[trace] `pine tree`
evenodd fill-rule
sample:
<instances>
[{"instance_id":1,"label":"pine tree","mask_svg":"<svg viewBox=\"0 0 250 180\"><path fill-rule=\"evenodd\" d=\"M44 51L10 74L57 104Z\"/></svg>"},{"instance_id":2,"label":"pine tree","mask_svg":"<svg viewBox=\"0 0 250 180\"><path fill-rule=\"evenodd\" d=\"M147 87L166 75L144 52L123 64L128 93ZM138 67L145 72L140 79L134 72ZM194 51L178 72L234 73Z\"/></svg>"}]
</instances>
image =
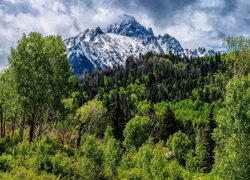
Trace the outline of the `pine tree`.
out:
<instances>
[{"instance_id":1,"label":"pine tree","mask_svg":"<svg viewBox=\"0 0 250 180\"><path fill-rule=\"evenodd\" d=\"M167 141L168 137L178 131L180 127L180 123L176 120L174 113L170 107L168 106L167 106L163 114L159 117L158 122L158 138L161 140Z\"/></svg>"},{"instance_id":2,"label":"pine tree","mask_svg":"<svg viewBox=\"0 0 250 180\"><path fill-rule=\"evenodd\" d=\"M214 107L213 105L210 106L209 121L209 122L200 126L201 128L201 134L200 145L199 143L197 150L200 151L195 153L200 154L200 156L198 156L198 163L202 171L207 173L210 172L214 163L214 154L215 142L212 137L212 135L213 131L216 126L216 123L214 119L213 118L213 111ZM202 154L201 152L202 150Z\"/></svg>"},{"instance_id":3,"label":"pine tree","mask_svg":"<svg viewBox=\"0 0 250 180\"><path fill-rule=\"evenodd\" d=\"M116 90L115 95L115 101L113 103L112 102L108 108L108 117L110 122L111 122L114 132L114 134L115 138L122 141L123 139L123 131L125 127L126 121L125 114L122 108L120 100L119 94Z\"/></svg>"}]
</instances>

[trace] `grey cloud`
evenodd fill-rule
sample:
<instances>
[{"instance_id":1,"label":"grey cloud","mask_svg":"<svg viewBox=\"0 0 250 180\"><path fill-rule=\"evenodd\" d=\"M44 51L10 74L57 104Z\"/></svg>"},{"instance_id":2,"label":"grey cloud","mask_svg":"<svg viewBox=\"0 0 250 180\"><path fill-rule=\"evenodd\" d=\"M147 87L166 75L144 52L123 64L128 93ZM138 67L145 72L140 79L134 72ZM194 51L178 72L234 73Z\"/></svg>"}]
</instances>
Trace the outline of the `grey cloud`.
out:
<instances>
[{"instance_id":1,"label":"grey cloud","mask_svg":"<svg viewBox=\"0 0 250 180\"><path fill-rule=\"evenodd\" d=\"M152 18L155 23L159 26L164 26L169 24L174 23L174 17L176 13L181 13L186 7L196 3L198 1L196 0L146 0L119 0L121 1L116 1L112 3L116 6L116 7L125 9L127 11L132 13L135 12L141 13L145 13L149 16L148 17Z\"/></svg>"},{"instance_id":2,"label":"grey cloud","mask_svg":"<svg viewBox=\"0 0 250 180\"><path fill-rule=\"evenodd\" d=\"M38 15L39 13L40 12L36 9L32 8L30 3L28 1L24 1L20 2L12 3L8 1L3 1L1 4L0 10L1 8L4 12L4 13L16 15L20 13Z\"/></svg>"},{"instance_id":3,"label":"grey cloud","mask_svg":"<svg viewBox=\"0 0 250 180\"><path fill-rule=\"evenodd\" d=\"M218 31L217 33L217 37L223 39L226 37L226 34L223 32L222 31Z\"/></svg>"},{"instance_id":4,"label":"grey cloud","mask_svg":"<svg viewBox=\"0 0 250 180\"><path fill-rule=\"evenodd\" d=\"M124 11L134 14L136 16L142 14L146 14L148 18L150 18L155 26L162 30L167 29L172 26L176 26L181 25L188 26L191 31L200 31L201 26L192 20L197 17L192 16L192 12L197 12L204 13L207 19L207 23L213 30L204 30L204 32L198 32L203 33L203 37L204 36L212 38L217 38L222 40L225 36L230 35L246 34L250 34L245 31L247 30L249 31L249 13L250 6L249 1L245 0L220 0L216 1L210 0L125 0L115 1L111 1L115 7L119 8L124 9ZM213 2L218 3L214 6L210 6ZM233 19L235 19L235 22L229 22ZM245 13L246 18L242 18ZM193 40L197 40L195 36Z\"/></svg>"},{"instance_id":5,"label":"grey cloud","mask_svg":"<svg viewBox=\"0 0 250 180\"><path fill-rule=\"evenodd\" d=\"M221 15L226 15L236 10L236 9L238 5L238 1L236 0L224 0L224 6L221 10L221 12L220 10Z\"/></svg>"},{"instance_id":6,"label":"grey cloud","mask_svg":"<svg viewBox=\"0 0 250 180\"><path fill-rule=\"evenodd\" d=\"M13 3L7 0L0 0L0 65L7 65L7 58L11 46L16 43L18 39L23 32L38 31L42 33L59 34L66 38L76 34L86 28L93 28L98 26L102 26L110 22L123 13L132 15L142 24L146 22L147 26L152 26L154 32L162 34L168 33L174 36L183 44L184 48L193 48L197 46L213 47L220 46L222 41L226 36L231 35L235 36L243 34L250 37L250 0L67 0L37 1L46 3L43 6L36 9L32 1L26 0L21 1L17 0ZM58 2L63 4L66 10L53 10L47 3ZM8 21L9 15L14 16L14 19ZM36 27L33 24L37 21Z\"/></svg>"}]
</instances>

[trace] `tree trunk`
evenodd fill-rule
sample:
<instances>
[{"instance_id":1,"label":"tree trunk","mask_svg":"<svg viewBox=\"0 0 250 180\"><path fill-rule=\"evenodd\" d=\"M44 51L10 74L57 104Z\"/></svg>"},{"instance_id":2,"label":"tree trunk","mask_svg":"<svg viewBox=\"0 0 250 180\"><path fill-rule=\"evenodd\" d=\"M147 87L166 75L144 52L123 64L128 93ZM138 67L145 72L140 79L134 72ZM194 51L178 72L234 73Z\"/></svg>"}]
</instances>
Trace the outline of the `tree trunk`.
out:
<instances>
[{"instance_id":1,"label":"tree trunk","mask_svg":"<svg viewBox=\"0 0 250 180\"><path fill-rule=\"evenodd\" d=\"M1 103L0 106L0 112L1 126L1 137L3 137L3 111Z\"/></svg>"},{"instance_id":2,"label":"tree trunk","mask_svg":"<svg viewBox=\"0 0 250 180\"><path fill-rule=\"evenodd\" d=\"M32 142L33 140L34 133L35 123L35 116L33 113L30 123L30 127L29 138L29 142Z\"/></svg>"},{"instance_id":3,"label":"tree trunk","mask_svg":"<svg viewBox=\"0 0 250 180\"><path fill-rule=\"evenodd\" d=\"M57 122L55 122L51 132L50 138L54 137L53 136L55 127Z\"/></svg>"},{"instance_id":4,"label":"tree trunk","mask_svg":"<svg viewBox=\"0 0 250 180\"><path fill-rule=\"evenodd\" d=\"M12 118L12 138L14 136L15 128L15 118Z\"/></svg>"},{"instance_id":5,"label":"tree trunk","mask_svg":"<svg viewBox=\"0 0 250 180\"><path fill-rule=\"evenodd\" d=\"M5 114L5 118L3 120L3 136L2 136L4 139L5 135L5 131L6 117L6 112Z\"/></svg>"},{"instance_id":6,"label":"tree trunk","mask_svg":"<svg viewBox=\"0 0 250 180\"><path fill-rule=\"evenodd\" d=\"M40 121L39 123L38 134L38 138L37 136L38 140L41 140L42 129L42 125Z\"/></svg>"},{"instance_id":7,"label":"tree trunk","mask_svg":"<svg viewBox=\"0 0 250 180\"><path fill-rule=\"evenodd\" d=\"M81 139L83 127L84 127L84 122L81 122L78 133L77 142L76 148L77 147L78 149L80 146Z\"/></svg>"},{"instance_id":8,"label":"tree trunk","mask_svg":"<svg viewBox=\"0 0 250 180\"><path fill-rule=\"evenodd\" d=\"M17 113L15 113L15 117L12 118L12 138L14 135L15 131L16 117Z\"/></svg>"},{"instance_id":9,"label":"tree trunk","mask_svg":"<svg viewBox=\"0 0 250 180\"><path fill-rule=\"evenodd\" d=\"M23 116L20 123L21 123L20 127L19 136L21 143L23 140L24 131L25 121L25 110L23 113Z\"/></svg>"}]
</instances>

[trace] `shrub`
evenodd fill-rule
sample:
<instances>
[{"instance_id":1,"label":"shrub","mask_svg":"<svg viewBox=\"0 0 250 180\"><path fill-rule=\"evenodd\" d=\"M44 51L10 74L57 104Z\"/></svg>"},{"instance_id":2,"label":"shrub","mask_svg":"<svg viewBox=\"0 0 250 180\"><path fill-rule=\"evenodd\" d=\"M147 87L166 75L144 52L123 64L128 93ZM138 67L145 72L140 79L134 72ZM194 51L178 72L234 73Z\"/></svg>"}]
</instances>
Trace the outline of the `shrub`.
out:
<instances>
[{"instance_id":1,"label":"shrub","mask_svg":"<svg viewBox=\"0 0 250 180\"><path fill-rule=\"evenodd\" d=\"M12 168L13 164L13 157L10 155L2 154L0 157L0 171L4 172L8 172L12 170L13 166Z\"/></svg>"},{"instance_id":2,"label":"shrub","mask_svg":"<svg viewBox=\"0 0 250 180\"><path fill-rule=\"evenodd\" d=\"M83 156L95 162L95 163L100 165L102 163L103 157L103 152L101 148L98 145L96 141L95 136L87 134L86 133L83 137L82 141L82 145L79 150L80 156Z\"/></svg>"},{"instance_id":3,"label":"shrub","mask_svg":"<svg viewBox=\"0 0 250 180\"><path fill-rule=\"evenodd\" d=\"M173 161L169 163L168 168L170 176L170 179L173 180L182 180L184 179L183 172L182 168L181 167L178 163L179 162Z\"/></svg>"},{"instance_id":4,"label":"shrub","mask_svg":"<svg viewBox=\"0 0 250 180\"><path fill-rule=\"evenodd\" d=\"M53 159L52 164L53 162L53 171L52 171L55 175L59 176L60 175L64 177L68 175L70 173L69 171L68 164L71 163L69 158L68 158L66 154L64 154L58 153L58 155L57 153Z\"/></svg>"},{"instance_id":5,"label":"shrub","mask_svg":"<svg viewBox=\"0 0 250 180\"><path fill-rule=\"evenodd\" d=\"M8 180L8 179L13 180L54 180L58 179L55 175L51 174L47 174L43 173L44 174L37 175L30 169L26 169L25 167L21 166L14 169L9 173L4 174L1 176L0 174L0 178Z\"/></svg>"},{"instance_id":6,"label":"shrub","mask_svg":"<svg viewBox=\"0 0 250 180\"><path fill-rule=\"evenodd\" d=\"M73 160L71 164L69 164L69 168L71 173L69 176L65 177L65 179L84 179L88 180L97 179L101 179L101 177L103 177L101 166L97 165L93 160L88 158L84 156L81 157L76 157L74 162Z\"/></svg>"},{"instance_id":7,"label":"shrub","mask_svg":"<svg viewBox=\"0 0 250 180\"><path fill-rule=\"evenodd\" d=\"M186 166L185 166L187 170L189 170L191 172L196 172L197 170L197 163L196 158L191 154L193 153L189 152L186 157Z\"/></svg>"},{"instance_id":8,"label":"shrub","mask_svg":"<svg viewBox=\"0 0 250 180\"><path fill-rule=\"evenodd\" d=\"M1 138L0 141L0 155L3 153L11 153L13 147L17 144L16 139L9 137L11 136L6 136L5 138Z\"/></svg>"},{"instance_id":9,"label":"shrub","mask_svg":"<svg viewBox=\"0 0 250 180\"><path fill-rule=\"evenodd\" d=\"M30 154L31 149L31 145L27 142L24 141L16 145L14 149L13 150L13 155L16 156L20 156L24 157Z\"/></svg>"},{"instance_id":10,"label":"shrub","mask_svg":"<svg viewBox=\"0 0 250 180\"><path fill-rule=\"evenodd\" d=\"M146 179L150 179L141 169L137 168L133 168L131 169L125 170L120 172L118 176L118 179L130 179L137 180Z\"/></svg>"},{"instance_id":11,"label":"shrub","mask_svg":"<svg viewBox=\"0 0 250 180\"><path fill-rule=\"evenodd\" d=\"M133 146L128 153L126 153L121 162L118 171L118 177L122 179L129 179L133 178L138 179L167 179L169 175L167 168L167 160L164 154L161 150L154 148L154 144L152 140L153 139L149 139L146 144L145 144L139 148L139 149L137 153L134 146ZM135 173L133 177L132 172Z\"/></svg>"},{"instance_id":12,"label":"shrub","mask_svg":"<svg viewBox=\"0 0 250 180\"><path fill-rule=\"evenodd\" d=\"M197 163L200 171L203 172L204 172L204 170L206 167L205 161L207 156L207 150L205 145L204 144L198 145L197 144L196 151L197 159L196 157L197 161Z\"/></svg>"},{"instance_id":13,"label":"shrub","mask_svg":"<svg viewBox=\"0 0 250 180\"><path fill-rule=\"evenodd\" d=\"M113 137L113 130L111 126L107 126L106 130L104 134L104 141L106 144L108 140L112 137Z\"/></svg>"}]
</instances>

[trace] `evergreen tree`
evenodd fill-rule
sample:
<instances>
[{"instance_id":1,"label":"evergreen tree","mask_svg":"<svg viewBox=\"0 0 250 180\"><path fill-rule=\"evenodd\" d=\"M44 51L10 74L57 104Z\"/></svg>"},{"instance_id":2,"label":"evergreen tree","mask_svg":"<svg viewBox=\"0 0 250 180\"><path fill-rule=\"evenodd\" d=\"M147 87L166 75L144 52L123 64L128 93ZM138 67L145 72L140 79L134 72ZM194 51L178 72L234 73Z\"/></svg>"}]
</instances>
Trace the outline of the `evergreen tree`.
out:
<instances>
[{"instance_id":1,"label":"evergreen tree","mask_svg":"<svg viewBox=\"0 0 250 180\"><path fill-rule=\"evenodd\" d=\"M212 135L213 131L216 126L216 123L214 119L213 118L213 112L214 106L211 106L210 109L209 118L209 122L206 124L204 130L203 128L204 145L204 146L206 150L206 155L204 159L204 164L203 171L207 173L210 172L214 163L214 154L215 142L212 137Z\"/></svg>"},{"instance_id":2,"label":"evergreen tree","mask_svg":"<svg viewBox=\"0 0 250 180\"><path fill-rule=\"evenodd\" d=\"M126 120L124 110L123 112L122 106L120 100L119 94L116 90L115 92L115 97L114 101L108 108L108 116L109 122L111 122L114 132L114 134L115 138L122 141L123 139L123 131L125 127L126 124Z\"/></svg>"},{"instance_id":3,"label":"evergreen tree","mask_svg":"<svg viewBox=\"0 0 250 180\"><path fill-rule=\"evenodd\" d=\"M168 106L166 106L165 110L162 115L158 118L158 137L160 140L164 140L166 142L170 135L172 135L179 130L180 126L180 124L176 119L174 113L170 107Z\"/></svg>"}]
</instances>

